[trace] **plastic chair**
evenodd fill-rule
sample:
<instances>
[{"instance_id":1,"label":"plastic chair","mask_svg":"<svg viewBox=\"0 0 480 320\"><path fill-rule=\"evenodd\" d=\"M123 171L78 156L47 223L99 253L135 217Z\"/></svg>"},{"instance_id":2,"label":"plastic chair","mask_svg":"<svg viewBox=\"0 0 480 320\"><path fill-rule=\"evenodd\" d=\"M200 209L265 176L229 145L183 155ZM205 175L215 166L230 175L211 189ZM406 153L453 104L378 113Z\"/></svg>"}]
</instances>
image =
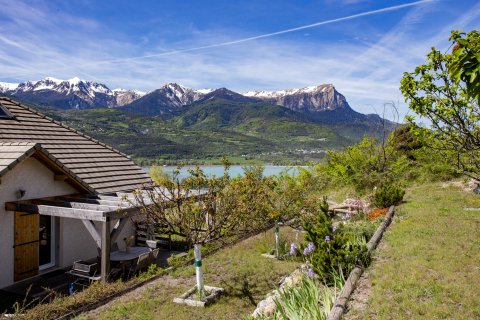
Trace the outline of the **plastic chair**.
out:
<instances>
[{"instance_id":1,"label":"plastic chair","mask_svg":"<svg viewBox=\"0 0 480 320\"><path fill-rule=\"evenodd\" d=\"M119 251L119 248L117 242L115 242L111 244L111 246L110 251L112 252Z\"/></svg>"},{"instance_id":2,"label":"plastic chair","mask_svg":"<svg viewBox=\"0 0 480 320\"><path fill-rule=\"evenodd\" d=\"M139 256L135 261L130 268L128 273L128 277L132 277L130 276L133 275L137 274L141 271L147 269L150 264L150 252L146 252L139 255Z\"/></svg>"},{"instance_id":3,"label":"plastic chair","mask_svg":"<svg viewBox=\"0 0 480 320\"><path fill-rule=\"evenodd\" d=\"M158 248L156 249L155 249L151 251L150 252L150 264L156 263L159 253L160 249Z\"/></svg>"}]
</instances>

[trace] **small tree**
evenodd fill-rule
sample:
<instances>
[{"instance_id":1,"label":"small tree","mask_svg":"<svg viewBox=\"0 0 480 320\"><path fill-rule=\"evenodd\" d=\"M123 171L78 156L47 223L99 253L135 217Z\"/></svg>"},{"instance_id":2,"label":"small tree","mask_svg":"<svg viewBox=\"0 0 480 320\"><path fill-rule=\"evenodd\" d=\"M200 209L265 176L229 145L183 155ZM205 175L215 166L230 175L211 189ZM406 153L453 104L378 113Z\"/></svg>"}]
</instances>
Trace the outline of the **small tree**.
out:
<instances>
[{"instance_id":1,"label":"small tree","mask_svg":"<svg viewBox=\"0 0 480 320\"><path fill-rule=\"evenodd\" d=\"M480 72L478 58L480 54L479 31L472 31L466 35L453 30L451 38L453 49L453 53L442 53L433 47L428 55L426 63L418 66L410 73L406 72L402 78L400 88L410 108L419 115L428 119L431 123L431 131L419 130L417 132L429 147L442 153L445 158L460 172L474 178L478 178L480 173L480 135L479 78ZM416 119L412 117L407 117L410 122L415 123Z\"/></svg>"},{"instance_id":2,"label":"small tree","mask_svg":"<svg viewBox=\"0 0 480 320\"><path fill-rule=\"evenodd\" d=\"M135 192L135 204L140 207L142 212L150 222L155 224L158 229L165 233L185 237L190 247L194 246L194 251L197 281L197 292L202 299L204 292L201 253L201 246L208 243L246 231L238 226L244 218L232 209L232 199L225 197L225 193L230 195L230 178L228 174L229 163L225 161L225 169L223 177L213 178L208 178L199 167L189 171L189 176L181 181L179 176L181 167L174 171L172 179L156 171L153 175L156 180L156 185L149 190L139 190Z\"/></svg>"},{"instance_id":3,"label":"small tree","mask_svg":"<svg viewBox=\"0 0 480 320\"><path fill-rule=\"evenodd\" d=\"M203 298L203 277L201 259L201 245L223 239L227 237L244 234L268 225L277 218L277 213L274 209L274 198L272 192L275 186L274 178L262 176L263 168L259 167L245 168L245 176L231 179L228 173L229 163L225 158L224 163L224 174L220 177L207 177L199 167L189 171L189 176L182 180L180 178L180 167L175 170L172 179L156 167L151 174L157 184L151 190L140 190L135 193L135 201L150 222L155 224L160 231L169 234L178 235L186 238L189 246L194 248L195 262L197 278L197 288L199 295Z\"/></svg>"}]
</instances>

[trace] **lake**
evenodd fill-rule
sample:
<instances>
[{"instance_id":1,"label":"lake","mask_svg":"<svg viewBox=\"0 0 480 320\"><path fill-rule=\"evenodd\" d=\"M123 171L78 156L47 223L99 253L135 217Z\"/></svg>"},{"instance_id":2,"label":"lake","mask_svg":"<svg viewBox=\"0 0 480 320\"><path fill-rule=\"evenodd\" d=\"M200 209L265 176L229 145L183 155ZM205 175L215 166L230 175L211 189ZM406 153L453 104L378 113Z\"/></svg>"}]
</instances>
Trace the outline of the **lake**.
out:
<instances>
[{"instance_id":1,"label":"lake","mask_svg":"<svg viewBox=\"0 0 480 320\"><path fill-rule=\"evenodd\" d=\"M278 174L287 170L290 174L294 175L298 174L298 167L284 166L280 166L264 165L264 175L269 176L278 175ZM224 169L223 165L200 165L199 167L204 171L207 176L219 176L223 175ZM229 169L229 173L231 177L235 177L240 176L244 174L243 166L239 165L231 165ZM188 176L188 170L195 169L195 166L189 165L183 167L180 171L180 180ZM172 175L174 170L178 168L175 166L162 166L165 173ZM149 173L150 167L144 167L145 171Z\"/></svg>"}]
</instances>

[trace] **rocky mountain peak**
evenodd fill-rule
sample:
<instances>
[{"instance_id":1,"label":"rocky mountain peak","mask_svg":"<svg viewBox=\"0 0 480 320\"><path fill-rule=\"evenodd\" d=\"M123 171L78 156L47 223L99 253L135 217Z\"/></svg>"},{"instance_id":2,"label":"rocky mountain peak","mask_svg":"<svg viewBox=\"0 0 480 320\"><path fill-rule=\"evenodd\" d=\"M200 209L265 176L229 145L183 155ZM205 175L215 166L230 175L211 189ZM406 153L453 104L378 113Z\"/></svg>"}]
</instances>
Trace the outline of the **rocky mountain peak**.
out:
<instances>
[{"instance_id":1,"label":"rocky mountain peak","mask_svg":"<svg viewBox=\"0 0 480 320\"><path fill-rule=\"evenodd\" d=\"M316 113L329 110L351 110L344 96L339 93L332 84L323 84L293 89L287 89L275 91L252 91L242 94L230 90L226 88L195 90L176 83L167 83L158 89L147 93L139 91L120 89L110 90L106 85L90 81L86 81L76 77L66 80L49 77L44 79L36 81L29 81L18 84L0 82L0 92L15 96L31 102L47 104L61 109L78 108L113 107L126 107L130 111L148 114L160 114L179 113L184 107L197 102L202 102L214 99L221 99L244 103L257 102L261 101L282 106L303 113Z\"/></svg>"},{"instance_id":2,"label":"rocky mountain peak","mask_svg":"<svg viewBox=\"0 0 480 320\"><path fill-rule=\"evenodd\" d=\"M144 96L147 93L137 90L131 90L119 88L112 90L114 97L115 95L116 102L116 106L120 107L129 104L134 101Z\"/></svg>"},{"instance_id":3,"label":"rocky mountain peak","mask_svg":"<svg viewBox=\"0 0 480 320\"><path fill-rule=\"evenodd\" d=\"M286 107L299 112L319 112L328 110L343 109L350 109L350 108L344 96L339 93L332 84L322 84L317 86L312 86L296 89L288 89L276 91L252 91L245 93L245 96L258 98L270 103L272 103Z\"/></svg>"},{"instance_id":4,"label":"rocky mountain peak","mask_svg":"<svg viewBox=\"0 0 480 320\"><path fill-rule=\"evenodd\" d=\"M212 91L205 95L200 99L198 100L201 102L216 99L223 99L238 102L243 102L247 103L251 102L255 102L262 101L254 97L248 97L235 92L223 87L218 89Z\"/></svg>"}]
</instances>

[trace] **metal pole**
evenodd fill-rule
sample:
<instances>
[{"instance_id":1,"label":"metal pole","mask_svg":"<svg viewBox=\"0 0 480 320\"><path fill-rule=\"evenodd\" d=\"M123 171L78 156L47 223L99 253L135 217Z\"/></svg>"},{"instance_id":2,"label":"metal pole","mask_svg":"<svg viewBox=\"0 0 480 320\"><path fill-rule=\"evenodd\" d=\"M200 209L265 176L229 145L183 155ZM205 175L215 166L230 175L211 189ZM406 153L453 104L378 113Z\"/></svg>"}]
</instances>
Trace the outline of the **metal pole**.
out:
<instances>
[{"instance_id":1,"label":"metal pole","mask_svg":"<svg viewBox=\"0 0 480 320\"><path fill-rule=\"evenodd\" d=\"M200 300L204 300L204 294L203 273L202 267L201 250L201 245L199 244L195 244L194 247L194 252L195 264L196 272L197 290Z\"/></svg>"},{"instance_id":2,"label":"metal pole","mask_svg":"<svg viewBox=\"0 0 480 320\"><path fill-rule=\"evenodd\" d=\"M275 232L275 238L276 254L277 259L279 256L280 251L279 250L280 245L279 234L279 230L278 221L275 225L274 234Z\"/></svg>"}]
</instances>

